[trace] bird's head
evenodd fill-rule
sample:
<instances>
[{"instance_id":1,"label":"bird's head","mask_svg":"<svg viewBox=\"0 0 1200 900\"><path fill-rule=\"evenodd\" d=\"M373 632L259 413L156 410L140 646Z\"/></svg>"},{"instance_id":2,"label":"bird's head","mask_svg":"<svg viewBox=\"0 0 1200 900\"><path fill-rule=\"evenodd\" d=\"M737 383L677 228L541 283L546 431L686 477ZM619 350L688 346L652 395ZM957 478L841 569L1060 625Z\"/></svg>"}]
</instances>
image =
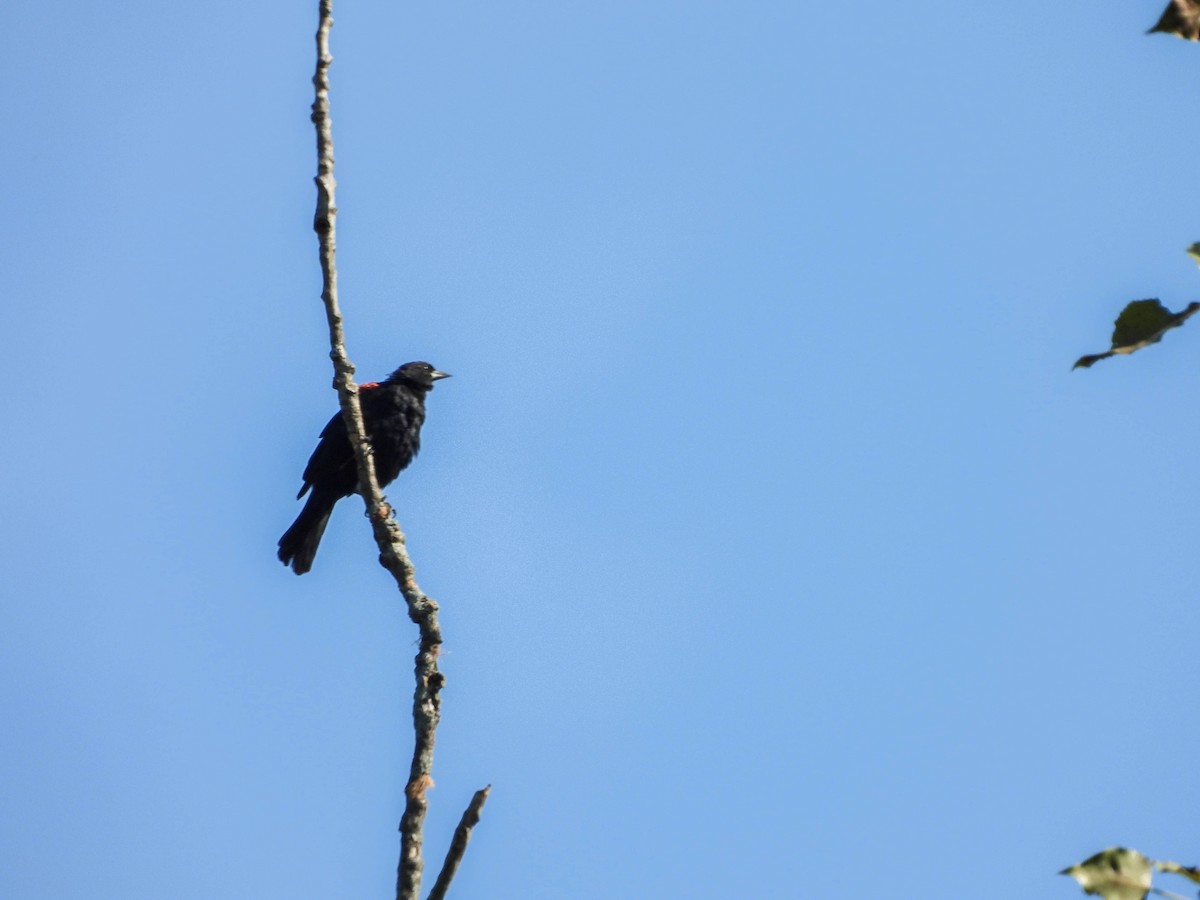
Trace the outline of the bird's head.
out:
<instances>
[{"instance_id":1,"label":"bird's head","mask_svg":"<svg viewBox=\"0 0 1200 900\"><path fill-rule=\"evenodd\" d=\"M450 377L449 373L441 372L429 363L422 361L413 361L405 364L391 374L388 380L394 383L403 382L424 389L431 389L434 383L439 380Z\"/></svg>"}]
</instances>

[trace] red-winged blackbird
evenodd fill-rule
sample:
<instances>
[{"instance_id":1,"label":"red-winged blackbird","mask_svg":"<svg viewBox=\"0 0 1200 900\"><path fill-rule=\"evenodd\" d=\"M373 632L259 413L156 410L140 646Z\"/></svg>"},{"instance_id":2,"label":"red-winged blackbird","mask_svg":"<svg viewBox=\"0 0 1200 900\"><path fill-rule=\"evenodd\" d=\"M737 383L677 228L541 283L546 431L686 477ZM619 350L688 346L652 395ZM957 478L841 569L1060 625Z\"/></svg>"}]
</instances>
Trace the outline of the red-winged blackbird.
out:
<instances>
[{"instance_id":1,"label":"red-winged blackbird","mask_svg":"<svg viewBox=\"0 0 1200 900\"><path fill-rule=\"evenodd\" d=\"M382 382L360 384L360 399L367 434L372 447L376 474L380 487L389 484L409 465L419 450L420 429L425 417L424 398L436 381L450 376L426 362L407 362ZM297 500L311 489L311 494L296 520L279 540L278 558L298 575L310 570L318 546L334 506L339 500L356 492L358 483L356 463L340 411L327 424L303 474L304 483Z\"/></svg>"}]
</instances>

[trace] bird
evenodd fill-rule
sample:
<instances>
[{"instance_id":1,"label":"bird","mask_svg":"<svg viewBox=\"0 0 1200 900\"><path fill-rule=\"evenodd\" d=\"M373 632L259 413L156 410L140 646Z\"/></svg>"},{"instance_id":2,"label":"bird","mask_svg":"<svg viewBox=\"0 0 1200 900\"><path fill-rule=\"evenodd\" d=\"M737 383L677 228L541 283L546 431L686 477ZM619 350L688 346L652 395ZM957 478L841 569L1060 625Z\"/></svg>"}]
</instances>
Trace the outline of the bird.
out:
<instances>
[{"instance_id":1,"label":"bird","mask_svg":"<svg viewBox=\"0 0 1200 900\"><path fill-rule=\"evenodd\" d=\"M416 458L420 445L420 430L425 418L425 398L436 382L451 376L423 360L403 364L381 382L371 382L360 385L360 399L366 432L372 448L377 480L381 487L389 484ZM298 575L310 571L321 538L336 502L358 490L358 475L356 462L343 417L339 411L326 425L303 473L303 485L296 497L309 496L299 515L278 542L278 558Z\"/></svg>"}]
</instances>

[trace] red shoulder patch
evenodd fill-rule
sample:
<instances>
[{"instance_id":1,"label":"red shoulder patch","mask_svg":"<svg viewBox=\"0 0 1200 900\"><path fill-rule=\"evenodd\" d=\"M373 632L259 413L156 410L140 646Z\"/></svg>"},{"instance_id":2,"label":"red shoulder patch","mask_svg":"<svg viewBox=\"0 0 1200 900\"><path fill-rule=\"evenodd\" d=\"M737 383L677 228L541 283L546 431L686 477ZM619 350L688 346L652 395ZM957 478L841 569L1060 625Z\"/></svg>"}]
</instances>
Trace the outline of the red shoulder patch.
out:
<instances>
[{"instance_id":1,"label":"red shoulder patch","mask_svg":"<svg viewBox=\"0 0 1200 900\"><path fill-rule=\"evenodd\" d=\"M359 385L359 390L364 390L376 388L380 386L380 383L376 382L367 382Z\"/></svg>"}]
</instances>

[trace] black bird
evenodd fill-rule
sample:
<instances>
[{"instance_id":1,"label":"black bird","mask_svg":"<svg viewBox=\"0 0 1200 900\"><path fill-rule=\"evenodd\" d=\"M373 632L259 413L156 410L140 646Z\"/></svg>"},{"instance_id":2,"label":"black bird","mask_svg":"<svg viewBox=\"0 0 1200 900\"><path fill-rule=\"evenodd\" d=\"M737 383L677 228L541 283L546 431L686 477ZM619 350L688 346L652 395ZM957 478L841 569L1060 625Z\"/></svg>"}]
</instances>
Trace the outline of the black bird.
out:
<instances>
[{"instance_id":1,"label":"black bird","mask_svg":"<svg viewBox=\"0 0 1200 900\"><path fill-rule=\"evenodd\" d=\"M382 382L360 384L360 398L367 435L372 447L376 474L380 487L389 484L410 464L419 451L420 430L425 418L425 397L436 381L450 376L425 361L405 363ZM335 503L358 490L358 477L354 455L340 411L327 424L303 474L304 483L296 499L312 490L298 518L279 540L278 558L298 575L308 573Z\"/></svg>"}]
</instances>

